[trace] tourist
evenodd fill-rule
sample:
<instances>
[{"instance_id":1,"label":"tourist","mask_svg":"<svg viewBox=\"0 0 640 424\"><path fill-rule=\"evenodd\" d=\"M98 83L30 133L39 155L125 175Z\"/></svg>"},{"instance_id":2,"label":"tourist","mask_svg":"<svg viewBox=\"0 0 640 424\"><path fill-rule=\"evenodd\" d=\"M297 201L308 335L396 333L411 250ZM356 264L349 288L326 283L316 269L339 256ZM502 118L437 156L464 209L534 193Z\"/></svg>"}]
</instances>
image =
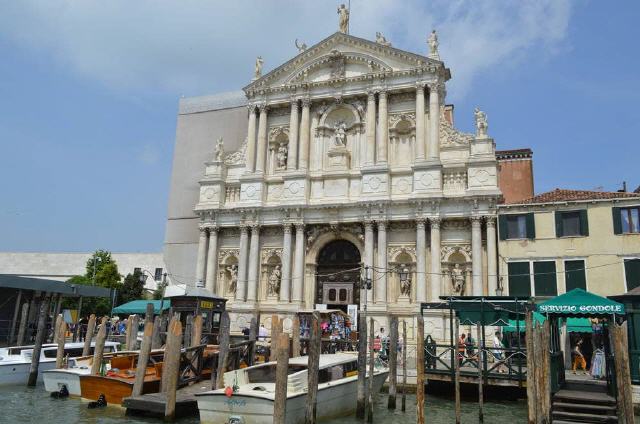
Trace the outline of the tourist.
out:
<instances>
[{"instance_id":1,"label":"tourist","mask_svg":"<svg viewBox=\"0 0 640 424\"><path fill-rule=\"evenodd\" d=\"M436 369L436 360L437 362L436 355L437 345L435 341L431 335L427 335L425 342L425 369Z\"/></svg>"},{"instance_id":2,"label":"tourist","mask_svg":"<svg viewBox=\"0 0 640 424\"><path fill-rule=\"evenodd\" d=\"M465 357L466 341L466 336L463 332L459 337L458 344L458 356L459 366L462 366Z\"/></svg>"},{"instance_id":3,"label":"tourist","mask_svg":"<svg viewBox=\"0 0 640 424\"><path fill-rule=\"evenodd\" d=\"M268 332L264 325L265 324L261 324L259 330L258 339L264 341L265 341L268 335Z\"/></svg>"},{"instance_id":4,"label":"tourist","mask_svg":"<svg viewBox=\"0 0 640 424\"><path fill-rule=\"evenodd\" d=\"M471 333L467 333L466 340L466 351L467 357L471 358L475 356L474 348L475 346L475 341L472 337Z\"/></svg>"},{"instance_id":5,"label":"tourist","mask_svg":"<svg viewBox=\"0 0 640 424\"><path fill-rule=\"evenodd\" d=\"M504 347L502 343L502 335L500 331L496 331L494 336L493 343L494 350L493 351L493 355L498 364L496 368L499 373L506 373L506 368L504 364L504 353L503 349Z\"/></svg>"},{"instance_id":6,"label":"tourist","mask_svg":"<svg viewBox=\"0 0 640 424\"><path fill-rule=\"evenodd\" d=\"M581 350L581 348L583 341L581 338L579 338L572 352L573 356L573 363L572 370L575 375L578 367L586 374L587 373L586 366L586 361L584 356Z\"/></svg>"}]
</instances>

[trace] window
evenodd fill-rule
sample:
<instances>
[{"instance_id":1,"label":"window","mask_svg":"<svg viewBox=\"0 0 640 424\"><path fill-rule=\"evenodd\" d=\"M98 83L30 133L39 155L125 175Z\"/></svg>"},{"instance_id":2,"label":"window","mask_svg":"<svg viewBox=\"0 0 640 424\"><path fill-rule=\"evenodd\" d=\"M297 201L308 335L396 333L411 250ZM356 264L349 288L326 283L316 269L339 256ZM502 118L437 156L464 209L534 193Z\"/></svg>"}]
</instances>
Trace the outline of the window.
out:
<instances>
[{"instance_id":1,"label":"window","mask_svg":"<svg viewBox=\"0 0 640 424\"><path fill-rule=\"evenodd\" d=\"M336 299L336 289L330 289L329 292L329 297L328 295L329 301L335 301Z\"/></svg>"},{"instance_id":2,"label":"window","mask_svg":"<svg viewBox=\"0 0 640 424\"><path fill-rule=\"evenodd\" d=\"M568 292L574 289L578 288L586 290L586 285L585 260L566 260L565 263L565 279L566 291Z\"/></svg>"},{"instance_id":3,"label":"window","mask_svg":"<svg viewBox=\"0 0 640 424\"><path fill-rule=\"evenodd\" d=\"M556 237L589 236L588 227L587 209L583 210L571 211L555 211Z\"/></svg>"},{"instance_id":4,"label":"window","mask_svg":"<svg viewBox=\"0 0 640 424\"><path fill-rule=\"evenodd\" d=\"M640 258L636 258L632 259L625 259L624 262L625 277L627 289L629 291L640 286Z\"/></svg>"},{"instance_id":5,"label":"window","mask_svg":"<svg viewBox=\"0 0 640 424\"><path fill-rule=\"evenodd\" d=\"M509 295L516 297L531 297L530 268L529 262L509 262L508 268Z\"/></svg>"},{"instance_id":6,"label":"window","mask_svg":"<svg viewBox=\"0 0 640 424\"><path fill-rule=\"evenodd\" d=\"M342 302L346 302L347 300L347 290L345 289L340 289L339 292L339 301Z\"/></svg>"},{"instance_id":7,"label":"window","mask_svg":"<svg viewBox=\"0 0 640 424\"><path fill-rule=\"evenodd\" d=\"M157 281L161 281L163 276L163 268L155 268L154 276L154 280Z\"/></svg>"},{"instance_id":8,"label":"window","mask_svg":"<svg viewBox=\"0 0 640 424\"><path fill-rule=\"evenodd\" d=\"M499 216L499 233L501 240L514 239L535 239L535 228L534 213L528 213L526 214L512 214Z\"/></svg>"},{"instance_id":9,"label":"window","mask_svg":"<svg viewBox=\"0 0 640 424\"><path fill-rule=\"evenodd\" d=\"M555 261L544 261L540 262L533 262L535 292L535 296L557 296L557 290L556 267Z\"/></svg>"},{"instance_id":10,"label":"window","mask_svg":"<svg viewBox=\"0 0 640 424\"><path fill-rule=\"evenodd\" d=\"M508 271L509 295L516 297L545 296L557 296L557 284L555 260L547 261L531 262L527 261L519 262L508 262ZM533 269L533 284L532 286L531 273Z\"/></svg>"},{"instance_id":11,"label":"window","mask_svg":"<svg viewBox=\"0 0 640 424\"><path fill-rule=\"evenodd\" d=\"M612 208L613 213L614 229L614 234L633 233L640 233L640 206L636 206L634 207L628 207L622 208L616 207Z\"/></svg>"}]
</instances>

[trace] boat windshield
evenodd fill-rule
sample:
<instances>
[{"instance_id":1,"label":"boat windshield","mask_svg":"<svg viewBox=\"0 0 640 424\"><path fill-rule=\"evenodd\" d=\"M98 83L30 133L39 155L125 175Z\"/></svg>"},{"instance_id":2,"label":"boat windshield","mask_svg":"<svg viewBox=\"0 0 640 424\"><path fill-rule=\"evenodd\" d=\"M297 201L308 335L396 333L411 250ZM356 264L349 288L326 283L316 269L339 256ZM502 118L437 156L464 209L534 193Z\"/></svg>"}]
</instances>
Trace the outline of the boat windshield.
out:
<instances>
[{"instance_id":1,"label":"boat windshield","mask_svg":"<svg viewBox=\"0 0 640 424\"><path fill-rule=\"evenodd\" d=\"M276 381L276 364L270 364L268 365L246 370L247 372L249 382L254 383L272 383ZM289 375L306 369L306 366L302 365L289 365L287 373Z\"/></svg>"}]
</instances>

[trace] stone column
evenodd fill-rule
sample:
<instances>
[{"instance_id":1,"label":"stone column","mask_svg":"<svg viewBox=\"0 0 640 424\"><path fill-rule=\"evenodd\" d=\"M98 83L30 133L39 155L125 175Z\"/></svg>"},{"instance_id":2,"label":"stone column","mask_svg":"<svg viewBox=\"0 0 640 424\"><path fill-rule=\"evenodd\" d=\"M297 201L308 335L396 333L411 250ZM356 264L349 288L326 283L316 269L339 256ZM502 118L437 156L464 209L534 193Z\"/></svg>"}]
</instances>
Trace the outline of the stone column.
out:
<instances>
[{"instance_id":1,"label":"stone column","mask_svg":"<svg viewBox=\"0 0 640 424\"><path fill-rule=\"evenodd\" d=\"M365 238L364 242L365 246L365 251L364 264L369 267L368 274L364 276L365 278L369 277L373 280L375 276L374 275L373 267L374 263L374 244L373 221L365 221L364 225L365 229ZM367 302L372 304L373 300L373 290L366 290ZM364 272L367 272L366 267Z\"/></svg>"},{"instance_id":2,"label":"stone column","mask_svg":"<svg viewBox=\"0 0 640 424\"><path fill-rule=\"evenodd\" d=\"M280 291L280 302L290 302L291 273L292 228L291 223L285 223L283 226L284 239L283 240L282 269Z\"/></svg>"},{"instance_id":3,"label":"stone column","mask_svg":"<svg viewBox=\"0 0 640 424\"><path fill-rule=\"evenodd\" d=\"M426 289L426 240L425 223L424 219L420 218L416 220L416 265L417 269L416 282L416 302L427 302Z\"/></svg>"},{"instance_id":4,"label":"stone column","mask_svg":"<svg viewBox=\"0 0 640 424\"><path fill-rule=\"evenodd\" d=\"M311 100L308 98L302 98L302 110L300 126L300 132L299 137L300 141L299 152L299 164L298 168L301 170L307 170L308 168L309 151L310 143L310 108Z\"/></svg>"},{"instance_id":5,"label":"stone column","mask_svg":"<svg viewBox=\"0 0 640 424\"><path fill-rule=\"evenodd\" d=\"M365 165L373 165L374 163L375 148L376 142L376 109L375 93L369 90L368 94L366 118L366 156Z\"/></svg>"},{"instance_id":6,"label":"stone column","mask_svg":"<svg viewBox=\"0 0 640 424\"><path fill-rule=\"evenodd\" d=\"M267 125L267 114L268 108L266 104L260 104L260 112L258 130L258 139L256 157L256 164L255 169L257 173L264 173L265 167L265 160L267 148L267 134L268 130Z\"/></svg>"},{"instance_id":7,"label":"stone column","mask_svg":"<svg viewBox=\"0 0 640 424\"><path fill-rule=\"evenodd\" d=\"M299 117L298 108L298 99L292 99L291 105L291 109L289 129L288 157L287 160L287 170L293 170L297 169L298 151L298 138L299 122L298 115Z\"/></svg>"},{"instance_id":8,"label":"stone column","mask_svg":"<svg viewBox=\"0 0 640 424\"><path fill-rule=\"evenodd\" d=\"M256 105L248 105L249 113L248 130L247 143L246 158L245 173L252 173L254 170L256 143Z\"/></svg>"},{"instance_id":9,"label":"stone column","mask_svg":"<svg viewBox=\"0 0 640 424\"><path fill-rule=\"evenodd\" d=\"M431 284L431 301L436 302L441 294L441 276L442 278L440 251L441 251L440 218L430 218L431 236L431 241L430 245L431 253L431 268L430 272Z\"/></svg>"},{"instance_id":10,"label":"stone column","mask_svg":"<svg viewBox=\"0 0 640 424\"><path fill-rule=\"evenodd\" d=\"M488 291L487 295L492 296L496 295L498 276L496 233L496 224L495 217L486 217L487 237L487 257L488 279L487 277L488 285Z\"/></svg>"},{"instance_id":11,"label":"stone column","mask_svg":"<svg viewBox=\"0 0 640 424\"><path fill-rule=\"evenodd\" d=\"M425 102L424 83L420 82L416 86L416 123L415 127L416 137L415 141L416 143L416 160L420 161L425 159Z\"/></svg>"},{"instance_id":12,"label":"stone column","mask_svg":"<svg viewBox=\"0 0 640 424\"><path fill-rule=\"evenodd\" d=\"M247 290L247 302L254 302L257 298L257 292L259 277L260 255L260 226L254 223L251 228L250 253L248 259L249 264L248 267Z\"/></svg>"},{"instance_id":13,"label":"stone column","mask_svg":"<svg viewBox=\"0 0 640 424\"><path fill-rule=\"evenodd\" d=\"M304 276L305 241L304 228L304 224L300 223L294 225L296 229L295 248L295 253L292 289L292 294L291 301L298 303L302 301L303 292Z\"/></svg>"},{"instance_id":14,"label":"stone column","mask_svg":"<svg viewBox=\"0 0 640 424\"><path fill-rule=\"evenodd\" d=\"M205 274L207 243L208 235L206 227L200 227L199 230L200 231L197 257L196 268L196 282L205 282Z\"/></svg>"},{"instance_id":15,"label":"stone column","mask_svg":"<svg viewBox=\"0 0 640 424\"><path fill-rule=\"evenodd\" d=\"M387 280L388 263L387 258L387 248L386 221L378 221L377 225L378 233L378 275L375 282L375 297L376 303L382 303L386 302Z\"/></svg>"},{"instance_id":16,"label":"stone column","mask_svg":"<svg viewBox=\"0 0 640 424\"><path fill-rule=\"evenodd\" d=\"M214 293L221 293L216 286L216 282L218 270L218 227L209 227L209 241L207 258L206 277L206 282L205 287Z\"/></svg>"},{"instance_id":17,"label":"stone column","mask_svg":"<svg viewBox=\"0 0 640 424\"><path fill-rule=\"evenodd\" d=\"M378 117L379 130L380 132L378 139L377 154L377 164L386 164L387 162L388 129L388 119L387 96L387 92L383 90L379 94Z\"/></svg>"},{"instance_id":18,"label":"stone column","mask_svg":"<svg viewBox=\"0 0 640 424\"><path fill-rule=\"evenodd\" d=\"M473 296L482 296L483 292L482 283L482 247L481 224L481 217L477 217L471 217L472 239L472 292Z\"/></svg>"},{"instance_id":19,"label":"stone column","mask_svg":"<svg viewBox=\"0 0 640 424\"><path fill-rule=\"evenodd\" d=\"M429 109L430 131L429 144L427 153L430 160L439 160L440 154L439 132L440 124L440 106L439 93L440 83L429 83Z\"/></svg>"},{"instance_id":20,"label":"stone column","mask_svg":"<svg viewBox=\"0 0 640 424\"><path fill-rule=\"evenodd\" d=\"M240 237L239 256L238 271L237 284L235 298L236 301L245 301L247 282L247 268L249 252L248 251L249 247L248 238L248 227L245 225L240 225Z\"/></svg>"}]
</instances>

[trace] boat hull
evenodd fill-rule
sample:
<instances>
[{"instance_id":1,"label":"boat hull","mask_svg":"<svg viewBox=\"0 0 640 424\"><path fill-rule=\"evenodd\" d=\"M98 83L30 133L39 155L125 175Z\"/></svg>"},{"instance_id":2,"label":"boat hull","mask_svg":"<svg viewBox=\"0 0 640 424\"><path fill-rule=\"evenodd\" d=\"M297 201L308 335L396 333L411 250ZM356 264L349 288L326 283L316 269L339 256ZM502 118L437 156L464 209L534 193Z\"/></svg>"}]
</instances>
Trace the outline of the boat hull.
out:
<instances>
[{"instance_id":1,"label":"boat hull","mask_svg":"<svg viewBox=\"0 0 640 424\"><path fill-rule=\"evenodd\" d=\"M31 363L7 363L5 364L0 364L0 385L26 384L28 380ZM37 382L42 383L42 376L44 371L54 369L55 367L55 361L40 361L38 369L38 377Z\"/></svg>"},{"instance_id":2,"label":"boat hull","mask_svg":"<svg viewBox=\"0 0 640 424\"><path fill-rule=\"evenodd\" d=\"M57 392L65 385L70 396L81 396L80 376L89 374L90 370L53 369L43 372L43 378L45 390L49 392Z\"/></svg>"},{"instance_id":3,"label":"boat hull","mask_svg":"<svg viewBox=\"0 0 640 424\"><path fill-rule=\"evenodd\" d=\"M125 381L115 378L104 377L96 375L84 375L80 377L81 398L96 401L103 393L108 404L122 404L123 399L131 396L133 387L133 380L129 381ZM143 382L143 394L150 393L155 393L159 391L160 385L160 379Z\"/></svg>"},{"instance_id":4,"label":"boat hull","mask_svg":"<svg viewBox=\"0 0 640 424\"><path fill-rule=\"evenodd\" d=\"M197 396L201 423L220 424L233 423L235 418L237 424L273 424L274 402L270 399L258 396L233 395L232 397L227 397L222 393L208 393ZM323 420L348 415L355 411L357 394L357 376L339 383L335 382L321 385L317 394L317 420ZM286 404L286 424L296 424L304 421L307 393L290 395ZM389 372L381 372L374 375L374 393L378 393L387 377Z\"/></svg>"}]
</instances>

